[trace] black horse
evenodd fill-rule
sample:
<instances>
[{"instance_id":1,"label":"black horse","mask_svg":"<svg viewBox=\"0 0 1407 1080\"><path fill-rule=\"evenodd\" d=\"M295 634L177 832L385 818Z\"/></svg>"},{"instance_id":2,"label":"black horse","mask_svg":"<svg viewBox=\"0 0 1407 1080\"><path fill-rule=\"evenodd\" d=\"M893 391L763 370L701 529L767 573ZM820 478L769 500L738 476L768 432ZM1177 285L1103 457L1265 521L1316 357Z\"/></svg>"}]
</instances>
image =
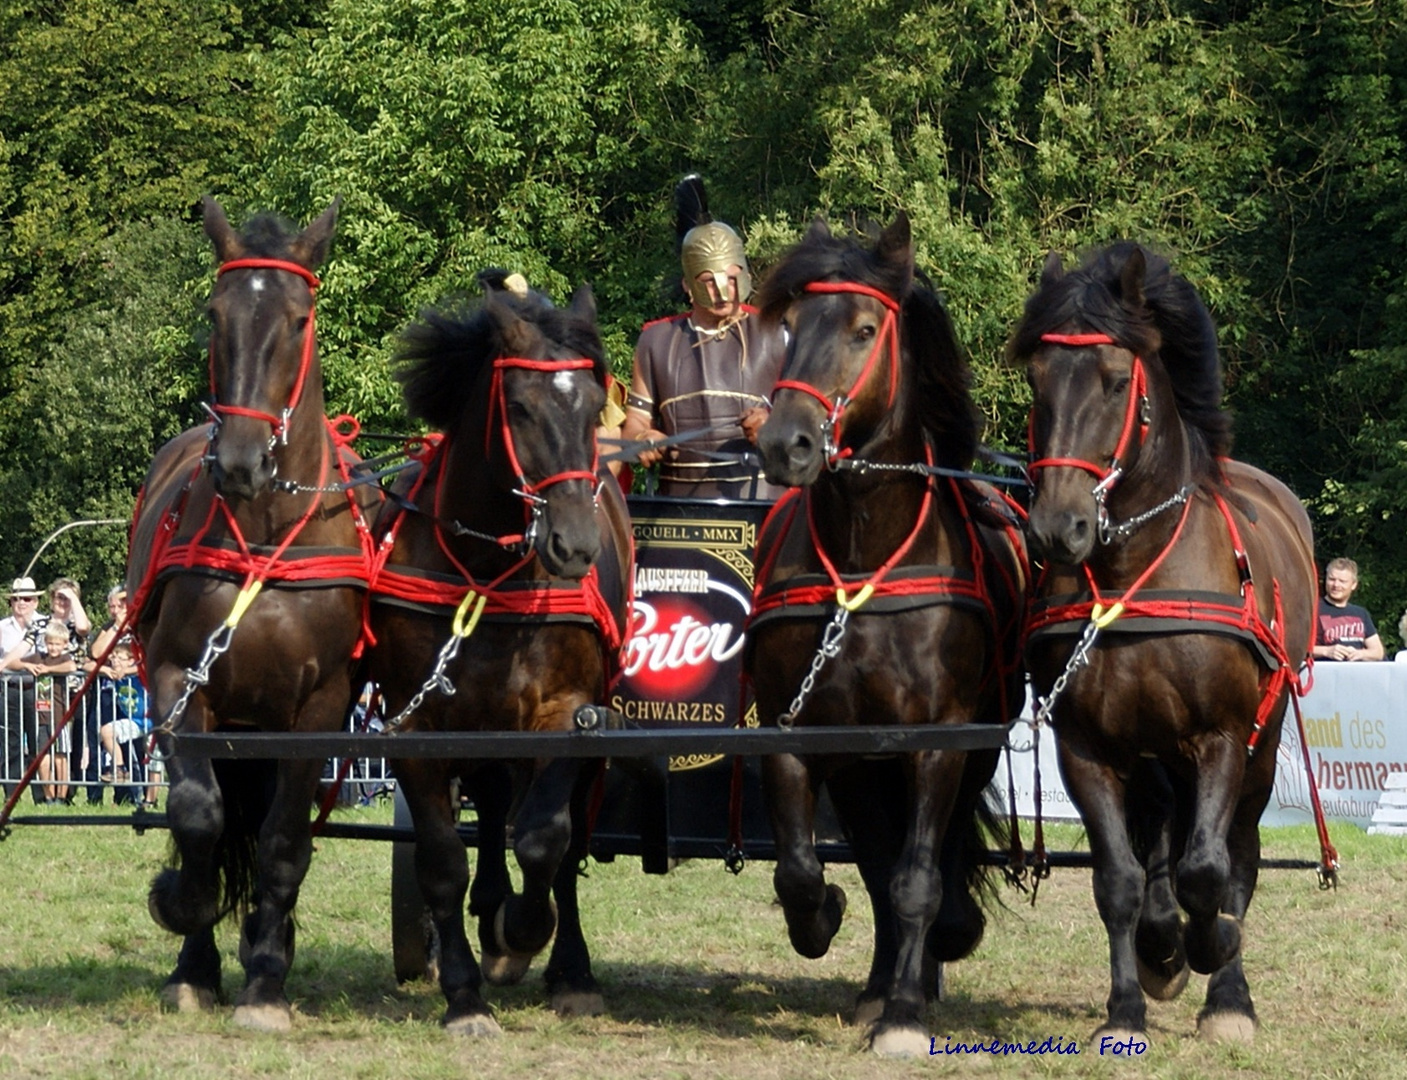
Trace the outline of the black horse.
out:
<instances>
[{"instance_id":1,"label":"black horse","mask_svg":"<svg viewBox=\"0 0 1407 1080\"><path fill-rule=\"evenodd\" d=\"M254 1028L285 1030L291 1019L283 984L294 952L293 907L312 854L309 811L323 767L316 761L216 762L171 754L170 734L231 730L334 732L340 728L352 697L351 672L359 637L369 541L357 496L340 491L355 459L326 417L313 325L314 272L326 255L336 219L336 203L299 234L269 215L256 216L237 234L215 201L205 200L205 227L222 266L208 306L211 320L210 369L214 422L181 434L157 452L135 510L127 583L171 781L168 816L178 868L164 870L153 882L148 903L155 921L186 939L162 996L179 1009L210 1007L220 996L220 960L212 928L227 911L248 909L239 950L247 982L236 1003L235 1022Z\"/></svg>"},{"instance_id":2,"label":"black horse","mask_svg":"<svg viewBox=\"0 0 1407 1080\"><path fill-rule=\"evenodd\" d=\"M597 471L595 429L605 398L607 372L589 288L579 291L568 309L558 309L524 286L517 291L495 289L477 310L451 315L429 313L405 333L400 376L409 413L445 431L423 452L421 468L401 480L377 530L382 539L374 582L372 676L382 689L387 709L405 731L570 731L578 707L602 701L618 663L629 603L632 551L627 513L618 485ZM576 865L584 853L583 811L594 769L576 759L523 763L521 803L513 821L514 850L523 873L523 893L513 894L503 855L509 792L500 767L493 762L394 760L393 766L415 821L417 877L440 939L440 983L448 1004L443 1024L454 1032L486 1036L499 1028L480 992L483 974L496 983L514 982L557 931L546 973L555 1008L562 1014L600 1012L602 1003L576 913ZM451 782L458 775L476 800L481 844L469 911L479 917L483 973L473 958L463 924L469 880L464 847L454 827Z\"/></svg>"},{"instance_id":3,"label":"black horse","mask_svg":"<svg viewBox=\"0 0 1407 1080\"><path fill-rule=\"evenodd\" d=\"M1190 969L1210 975L1198 1031L1213 1038L1250 1039L1256 1018L1241 963L1241 924L1255 888L1259 857L1258 822L1272 789L1281 721L1311 640L1316 580L1310 524L1298 499L1272 476L1229 458L1232 424L1221 408L1221 375L1214 324L1195 290L1162 258L1126 241L1098 252L1068 275L1052 256L1009 344L1009 356L1026 368L1034 399L1030 427L1036 492L1030 515L1031 549L1047 562L1031 624L1031 676L1058 733L1062 774L1088 829L1094 860L1094 893L1109 936L1112 986L1104 1032L1117 1037L1145 1031L1145 994L1166 999L1182 991Z\"/></svg>"},{"instance_id":4,"label":"black horse","mask_svg":"<svg viewBox=\"0 0 1407 1080\"><path fill-rule=\"evenodd\" d=\"M759 445L769 481L801 488L781 500L759 536L757 588L746 660L763 722L806 725L1006 723L1020 703L1019 635L1025 609L1024 548L1014 523L993 510L993 494L968 480L937 476L932 467L964 471L973 460L979 434L966 363L939 297L914 274L909 222L901 213L872 251L833 236L819 220L771 272L759 297L764 318L783 321L791 335L788 356ZM882 1055L919 1055L928 1051L923 1009L935 962L960 958L975 949L986 921L974 893L983 873L976 860L979 807L998 752L945 750L908 753L886 760L778 755L764 761L764 786L777 847L775 882L794 948L810 958L824 954L842 919L845 894L826 882L812 842L817 787L824 781L849 839L876 915L873 963L856 1011L856 1023L873 1024L871 1046Z\"/></svg>"}]
</instances>

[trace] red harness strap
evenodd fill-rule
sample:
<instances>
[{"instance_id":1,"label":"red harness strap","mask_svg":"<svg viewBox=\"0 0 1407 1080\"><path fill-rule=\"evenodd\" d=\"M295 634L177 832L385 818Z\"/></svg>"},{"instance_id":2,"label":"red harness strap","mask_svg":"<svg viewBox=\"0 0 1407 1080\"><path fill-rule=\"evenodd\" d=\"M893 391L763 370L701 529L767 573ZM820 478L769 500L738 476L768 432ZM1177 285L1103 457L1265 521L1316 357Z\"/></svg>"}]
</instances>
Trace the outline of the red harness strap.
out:
<instances>
[{"instance_id":1,"label":"red harness strap","mask_svg":"<svg viewBox=\"0 0 1407 1080\"><path fill-rule=\"evenodd\" d=\"M369 604L380 598L452 611L459 608L471 592L483 599L482 618L590 619L601 637L609 684L613 684L621 672L624 634L601 590L598 568L593 565L581 582L512 580L536 556L530 551L489 582L480 584L450 549L440 525L439 512L444 476L443 462L451 445L448 436L427 436L423 449L418 456L424 466L407 496L413 502L433 471L435 479L433 531L439 548L459 576L390 568L388 562L406 515L398 514L373 557L363 635L375 644L369 621Z\"/></svg>"},{"instance_id":2,"label":"red harness strap","mask_svg":"<svg viewBox=\"0 0 1407 1080\"><path fill-rule=\"evenodd\" d=\"M325 489L332 459L343 481L360 542L357 549L312 549L305 554L294 544L302 530L322 504L323 490L317 490L291 530L277 545L249 545L223 498L216 495L204 522L192 536L178 542L173 539L182 522L192 489L204 466L198 462L169 513L165 514L156 534L146 570L129 607L139 613L162 574L180 571L211 571L240 578L246 591L252 583L290 583L347 582L362 587L369 578L373 543L367 524L351 491L350 470L345 452L357 433L357 423L352 417L340 416L334 420L323 418L330 439L323 442L317 489ZM223 520L231 536L228 541L211 541L208 536L217 519ZM146 498L144 491L139 493L133 515L133 530ZM353 658L361 656L367 640L363 634L354 648ZM146 679L145 658L137 649L142 678Z\"/></svg>"},{"instance_id":3,"label":"red harness strap","mask_svg":"<svg viewBox=\"0 0 1407 1080\"><path fill-rule=\"evenodd\" d=\"M901 303L878 289L855 282L829 282L815 281L804 286L804 291L816 294L854 294L868 296L881 302L887 310L873 346L860 372L848 390L834 399L829 398L818 388L809 383L792 379L781 379L774 385L774 395L777 390L791 389L815 398L826 410L834 428L832 436L837 447L841 441L841 425L843 413L869 379L887 346L890 358L890 366L887 408L892 408L897 392L900 351L898 325L898 316L901 310ZM854 449L847 448L837 451L838 458L850 457Z\"/></svg>"},{"instance_id":4,"label":"red harness strap","mask_svg":"<svg viewBox=\"0 0 1407 1080\"><path fill-rule=\"evenodd\" d=\"M234 415L263 420L271 425L273 439L280 440L286 435L289 418L299 403L315 351L315 305L311 305L305 328L299 366L288 402L280 416L248 407L221 403L216 392L214 369L214 343L212 339L209 358L211 394L214 412L219 416ZM295 262L271 258L243 258L226 262L217 269L217 277L234 270L245 269L275 269L295 274L306 282L310 292L315 296L320 282L313 272Z\"/></svg>"},{"instance_id":5,"label":"red harness strap","mask_svg":"<svg viewBox=\"0 0 1407 1080\"><path fill-rule=\"evenodd\" d=\"M1278 580L1273 582L1273 629L1260 615L1248 559L1237 525L1223 498L1218 494L1213 496L1226 524L1232 542L1242 586L1240 597L1226 596L1226 603L1195 597L1137 599L1137 593L1179 540L1194 500L1188 500L1172 537L1153 562L1113 605L1101 594L1088 567L1084 568L1092 599L1050 607L1033 612L1028 628L1028 639L1055 626L1075 622L1087 622L1114 614L1107 626L1115 630L1114 619L1173 620L1182 623L1206 623L1252 637L1275 662L1262 679L1262 698L1248 742L1247 751L1253 754L1279 693L1288 685L1298 695L1301 691L1297 666L1290 660L1285 642L1285 622Z\"/></svg>"}]
</instances>

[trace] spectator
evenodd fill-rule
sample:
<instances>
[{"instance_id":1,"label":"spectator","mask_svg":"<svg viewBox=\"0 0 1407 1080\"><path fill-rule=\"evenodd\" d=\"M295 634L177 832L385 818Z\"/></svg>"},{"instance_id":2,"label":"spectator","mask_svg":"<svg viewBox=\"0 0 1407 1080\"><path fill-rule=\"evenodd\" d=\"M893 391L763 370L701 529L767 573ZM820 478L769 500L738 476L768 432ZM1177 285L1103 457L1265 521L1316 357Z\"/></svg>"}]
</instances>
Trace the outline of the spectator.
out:
<instances>
[{"instance_id":1,"label":"spectator","mask_svg":"<svg viewBox=\"0 0 1407 1080\"><path fill-rule=\"evenodd\" d=\"M622 432L623 439L656 442L688 431L709 431L700 438L664 449L646 449L638 456L642 466L660 465L660 489L663 494L707 498L776 498L782 491L759 479L756 466L718 456L745 453L754 444L769 407L769 395L779 376L785 357L785 342L780 331L765 332L746 303L753 285L741 237L727 225L712 220L699 178L691 175L675 189L683 284L692 302L689 313L645 324L637 343L632 380Z\"/></svg>"},{"instance_id":2,"label":"spectator","mask_svg":"<svg viewBox=\"0 0 1407 1080\"><path fill-rule=\"evenodd\" d=\"M1384 659L1384 647L1371 617L1366 609L1349 601L1358 584L1357 565L1352 559L1336 558L1326 568L1324 593L1319 604L1313 653L1316 659L1338 661L1375 661Z\"/></svg>"},{"instance_id":3,"label":"spectator","mask_svg":"<svg viewBox=\"0 0 1407 1080\"><path fill-rule=\"evenodd\" d=\"M130 644L120 642L113 647L110 660L121 666L114 669L125 673L112 680L113 716L110 737L114 762L126 761L126 769L117 769L114 803L137 802L137 787L147 785L146 764L146 738L152 727L148 712L148 694L140 678Z\"/></svg>"},{"instance_id":4,"label":"spectator","mask_svg":"<svg viewBox=\"0 0 1407 1080\"><path fill-rule=\"evenodd\" d=\"M42 650L27 655L21 662L21 667L35 677L36 742L35 752L44 751L37 774L42 790L42 800L52 804L69 802L69 756L71 749L71 735L68 728L58 729L69 704L72 688L67 677L77 670L77 663L71 650L67 624L52 620L44 630ZM58 734L50 748L49 741L57 729Z\"/></svg>"},{"instance_id":5,"label":"spectator","mask_svg":"<svg viewBox=\"0 0 1407 1080\"><path fill-rule=\"evenodd\" d=\"M22 776L29 762L25 754L25 747L32 754L36 744L34 678L20 667L23 656L39 650L40 635L48 618L37 611L41 594L31 577L14 578L8 598L10 615L0 620L0 676L4 683L4 757L0 774L7 796L11 786ZM36 789L32 795L37 802L43 797Z\"/></svg>"},{"instance_id":6,"label":"spectator","mask_svg":"<svg viewBox=\"0 0 1407 1080\"><path fill-rule=\"evenodd\" d=\"M131 754L131 740L135 734L135 728L127 714L130 710L128 703L135 695L133 686L139 675L129 639L125 635L112 646L105 663L99 668L98 697L99 738L103 749L105 770L101 775L102 782L125 787L129 780L128 764ZM120 731L127 737L120 742L116 734Z\"/></svg>"},{"instance_id":7,"label":"spectator","mask_svg":"<svg viewBox=\"0 0 1407 1080\"><path fill-rule=\"evenodd\" d=\"M1399 639L1404 643L1404 648L1396 653L1394 659L1396 662L1407 663L1407 612L1404 613L1398 625L1399 635Z\"/></svg>"},{"instance_id":8,"label":"spectator","mask_svg":"<svg viewBox=\"0 0 1407 1080\"><path fill-rule=\"evenodd\" d=\"M81 602L81 590L77 582L70 578L62 577L55 580L49 588L50 620L60 622L69 629L71 648L75 656L84 655L87 637L91 631L91 622Z\"/></svg>"}]
</instances>

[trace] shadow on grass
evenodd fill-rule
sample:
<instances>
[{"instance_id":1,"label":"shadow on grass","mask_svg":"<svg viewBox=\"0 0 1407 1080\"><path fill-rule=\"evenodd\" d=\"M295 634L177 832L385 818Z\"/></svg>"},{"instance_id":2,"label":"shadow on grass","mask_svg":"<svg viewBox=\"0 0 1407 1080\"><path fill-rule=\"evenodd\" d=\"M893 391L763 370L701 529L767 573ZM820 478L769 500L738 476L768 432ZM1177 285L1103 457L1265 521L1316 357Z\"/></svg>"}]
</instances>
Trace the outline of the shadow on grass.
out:
<instances>
[{"instance_id":1,"label":"shadow on grass","mask_svg":"<svg viewBox=\"0 0 1407 1080\"><path fill-rule=\"evenodd\" d=\"M819 1026L849 1025L859 984L847 979L757 973L742 966L736 971L699 970L680 965L615 963L606 961L594 968L606 1001L606 1021L631 1026L688 1029L717 1038L812 1038ZM361 948L316 946L300 950L287 985L298 1014L315 1021L438 1025L445 1003L437 985L422 980L396 985L389 954ZM48 1012L62 1008L103 1006L158 993L169 971L132 961L77 959L31 967L0 966L0 997L7 1008ZM1030 1027L1034 1016L1045 1016L1052 1035L1084 1028L1086 1014L1037 1002L959 996L930 1007L929 1022L936 1034L947 1031L1003 1033ZM498 1014L533 1026L562 1024L548 1011L540 958L521 984L510 988L485 987L485 997ZM216 1009L229 1009L243 984L243 971L233 957L226 955L223 982L226 1003Z\"/></svg>"}]
</instances>

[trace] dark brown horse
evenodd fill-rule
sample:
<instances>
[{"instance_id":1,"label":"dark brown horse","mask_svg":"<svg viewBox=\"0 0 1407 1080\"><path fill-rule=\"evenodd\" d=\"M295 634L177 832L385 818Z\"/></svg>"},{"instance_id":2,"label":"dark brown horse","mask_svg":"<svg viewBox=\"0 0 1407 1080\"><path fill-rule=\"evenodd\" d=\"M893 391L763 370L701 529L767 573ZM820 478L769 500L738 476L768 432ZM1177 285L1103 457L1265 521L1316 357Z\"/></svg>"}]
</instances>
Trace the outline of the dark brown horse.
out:
<instances>
[{"instance_id":1,"label":"dark brown horse","mask_svg":"<svg viewBox=\"0 0 1407 1080\"><path fill-rule=\"evenodd\" d=\"M965 469L972 463L979 433L966 364L938 295L915 277L908 219L901 214L871 250L832 236L820 221L772 271L760 295L764 318L783 320L791 336L788 358L759 445L769 481L804 488L781 501L758 539L758 583L746 660L763 722L826 725L1005 723L1019 705L1018 641L1025 597L1024 553L1019 535L983 508L991 493L934 471ZM873 1024L871 1046L882 1055L921 1055L929 1049L923 1013L934 962L961 958L978 945L985 921L972 892L979 881L977 817L983 789L993 773L998 751L943 750L889 758L773 756L764 761L764 787L777 847L775 882L793 946L808 958L824 955L841 922L846 897L826 881L813 847L813 804L824 781L852 847L875 912L874 960L856 1012L856 1023Z\"/></svg>"},{"instance_id":2,"label":"dark brown horse","mask_svg":"<svg viewBox=\"0 0 1407 1080\"><path fill-rule=\"evenodd\" d=\"M1025 365L1034 396L1031 436L1036 492L1029 523L1032 551L1046 561L1028 647L1033 683L1054 720L1064 780L1087 825L1093 854L1095 899L1109 936L1112 986L1103 1036L1145 1032L1145 992L1164 1000L1182 991L1190 970L1210 975L1198 1031L1212 1038L1250 1039L1256 1020L1241 962L1241 924L1256 885L1259 857L1258 821L1271 792L1284 707L1310 645L1315 589L1311 527L1300 502L1281 483L1253 467L1230 460L1230 420L1220 407L1221 379L1214 324L1194 289L1161 258L1130 242L1102 249L1069 275L1052 256L1009 346L1009 357Z\"/></svg>"},{"instance_id":3,"label":"dark brown horse","mask_svg":"<svg viewBox=\"0 0 1407 1080\"><path fill-rule=\"evenodd\" d=\"M567 310L525 289L491 291L480 309L459 315L428 314L406 332L400 376L409 413L445 431L422 455L422 468L399 482L396 501L378 527L384 560L374 583L372 675L382 688L388 713L407 731L569 731L579 706L601 702L616 668L629 605L631 546L628 518L618 485L597 476L595 429L605 396L607 370L589 289L580 290ZM583 804L596 769L575 759L529 762L518 770L526 784L513 824L514 850L523 875L523 893L513 894L503 858L507 803L501 767L494 762L397 760L392 764L415 821L417 878L440 938L440 985L448 1002L443 1024L459 1034L484 1035L499 1031L481 992L483 974L496 983L515 982L553 935L558 913L551 901L554 885L561 918L546 975L555 1008L562 1014L599 1012L602 1006L576 912L576 866L584 853ZM450 782L458 775L476 801L481 846L469 911L480 918L482 975L465 936L464 904L469 878L464 846L454 827Z\"/></svg>"},{"instance_id":4,"label":"dark brown horse","mask_svg":"<svg viewBox=\"0 0 1407 1080\"><path fill-rule=\"evenodd\" d=\"M359 509L341 488L351 457L327 419L313 326L314 272L326 255L336 219L336 204L299 234L272 217L259 215L237 234L215 201L205 200L205 227L222 266L210 300L212 424L183 433L157 452L135 516L127 576L163 751L170 752L169 734L222 730L337 731L352 697L350 673L359 633L368 549ZM212 927L229 910L246 910L240 953L247 979L235 1007L237 1023L280 1031L290 1024L284 981L293 956L292 910L311 855L309 809L323 766L317 761L235 763L171 756L168 816L177 863L153 881L148 905L156 922L186 938L163 995L179 1008L208 1007L221 996L220 961Z\"/></svg>"}]
</instances>

